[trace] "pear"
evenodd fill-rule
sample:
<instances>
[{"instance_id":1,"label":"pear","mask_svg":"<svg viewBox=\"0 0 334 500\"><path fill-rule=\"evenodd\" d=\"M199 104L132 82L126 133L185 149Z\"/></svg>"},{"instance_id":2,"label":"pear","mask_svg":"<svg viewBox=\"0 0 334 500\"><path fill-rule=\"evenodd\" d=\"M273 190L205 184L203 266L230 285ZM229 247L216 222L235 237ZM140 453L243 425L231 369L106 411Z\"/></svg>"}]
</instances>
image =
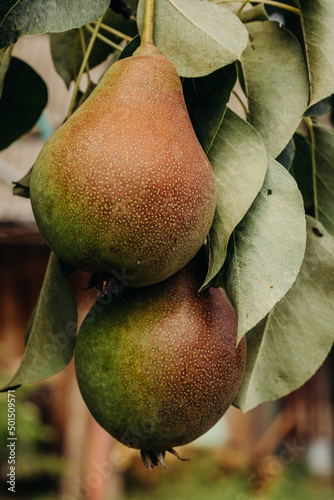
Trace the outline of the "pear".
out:
<instances>
[{"instance_id":1,"label":"pear","mask_svg":"<svg viewBox=\"0 0 334 500\"><path fill-rule=\"evenodd\" d=\"M91 273L108 272L126 273L129 277L129 286L146 286L166 279L187 264L203 244L211 226L215 210L215 181L209 162L196 137L185 104L180 79L174 66L153 44L144 42L129 58L118 61L111 66L90 96L44 145L34 165L30 186L31 204L37 224L45 241L60 258L74 267Z\"/></svg>"},{"instance_id":2,"label":"pear","mask_svg":"<svg viewBox=\"0 0 334 500\"><path fill-rule=\"evenodd\" d=\"M244 337L237 346L237 319L236 314L223 289L210 288L198 293L204 269L201 255L196 257L184 268L163 282L143 288L128 289L122 301L110 293L96 303L86 317L79 331L75 351L75 367L78 384L84 400L90 411L100 425L115 438L127 446L141 450L145 465L150 468L159 461L164 465L163 458L166 450L174 453L173 447L189 443L207 431L220 419L232 402L237 392L243 375L246 357L246 345Z\"/></svg>"}]
</instances>

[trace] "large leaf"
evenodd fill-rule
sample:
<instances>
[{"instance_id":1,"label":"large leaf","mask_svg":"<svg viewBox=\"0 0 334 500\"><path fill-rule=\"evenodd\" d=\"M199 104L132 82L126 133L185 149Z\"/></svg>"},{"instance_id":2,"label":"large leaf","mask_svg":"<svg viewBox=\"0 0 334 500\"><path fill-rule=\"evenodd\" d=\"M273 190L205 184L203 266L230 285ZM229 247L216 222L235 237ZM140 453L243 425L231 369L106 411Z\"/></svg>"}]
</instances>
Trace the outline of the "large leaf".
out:
<instances>
[{"instance_id":1,"label":"large leaf","mask_svg":"<svg viewBox=\"0 0 334 500\"><path fill-rule=\"evenodd\" d=\"M9 146L12 142L31 129L38 119L47 103L47 88L41 77L27 64L19 59L12 57L4 81L3 90L0 102L0 150Z\"/></svg>"},{"instance_id":2,"label":"large leaf","mask_svg":"<svg viewBox=\"0 0 334 500\"><path fill-rule=\"evenodd\" d=\"M331 235L334 236L334 161L334 132L331 130L320 125L313 125L314 136L315 140L315 163L316 179L317 201L319 213L319 219Z\"/></svg>"},{"instance_id":3,"label":"large leaf","mask_svg":"<svg viewBox=\"0 0 334 500\"><path fill-rule=\"evenodd\" d=\"M301 47L298 41L291 32L272 21L250 23L246 24L249 34L249 42L241 61L249 108L249 121L258 131L262 137L269 154L274 157L278 156L287 144L298 126L308 105L309 95L309 85L306 65Z\"/></svg>"},{"instance_id":4,"label":"large leaf","mask_svg":"<svg viewBox=\"0 0 334 500\"><path fill-rule=\"evenodd\" d=\"M324 361L331 348L334 338L334 239L321 224L311 217L307 217L307 244L304 260L296 281L288 292L263 321L254 328L247 336L247 360L245 374L234 404L245 412L266 401L274 400L283 396L298 388L310 378Z\"/></svg>"},{"instance_id":5,"label":"large leaf","mask_svg":"<svg viewBox=\"0 0 334 500\"><path fill-rule=\"evenodd\" d=\"M293 284L299 271L303 259L306 238L305 219L302 197L293 178L283 166L268 156L268 170L261 190L244 218L235 230L229 246L228 255L224 268L217 278L215 284L217 286L225 285L227 294L236 310L238 317L238 341L264 317L285 294Z\"/></svg>"},{"instance_id":6,"label":"large leaf","mask_svg":"<svg viewBox=\"0 0 334 500\"><path fill-rule=\"evenodd\" d=\"M59 258L52 252L49 262L41 292L35 309L28 327L26 338L28 339L23 359L15 375L1 390L5 390L19 385L38 381L49 377L63 370L72 358L76 335L77 323L77 308L74 296L61 270Z\"/></svg>"},{"instance_id":7,"label":"large leaf","mask_svg":"<svg viewBox=\"0 0 334 500\"><path fill-rule=\"evenodd\" d=\"M237 79L237 73L235 64L231 64L220 69L204 77L184 79L183 84L183 90L186 103L191 121L196 134L202 147L207 154L220 128L227 108L227 104Z\"/></svg>"},{"instance_id":8,"label":"large leaf","mask_svg":"<svg viewBox=\"0 0 334 500\"><path fill-rule=\"evenodd\" d=\"M83 59L83 54L78 30L68 30L70 31L59 33L50 34L51 48L51 52L54 64L57 71L64 80L67 87L69 87L72 80L76 78ZM124 17L109 10L103 20L103 23L129 36L134 37L137 33L137 27L135 21L131 20L126 21ZM93 68L105 60L111 53L115 52L115 49L103 41L96 39L94 46L88 61L89 69ZM101 30L101 34L118 45L123 40L107 31ZM92 33L85 30L83 32L85 40L87 46ZM116 57L119 53L117 50Z\"/></svg>"},{"instance_id":9,"label":"large leaf","mask_svg":"<svg viewBox=\"0 0 334 500\"><path fill-rule=\"evenodd\" d=\"M209 248L209 269L203 288L211 281L222 268L226 255L228 241L233 230L244 216L257 195L263 183L268 165L265 147L261 138L254 128L228 108L222 124L216 135L212 145L208 152L208 156L216 179L217 201L214 219L208 238Z\"/></svg>"},{"instance_id":10,"label":"large leaf","mask_svg":"<svg viewBox=\"0 0 334 500\"><path fill-rule=\"evenodd\" d=\"M247 43L247 31L236 15L231 11L213 3L196 0L156 0L155 15L154 38L155 43L165 56L171 59L180 75L186 77L196 77L203 76L212 72L239 59ZM137 15L137 19L140 33L142 33L143 27L144 8L145 0L139 0Z\"/></svg>"},{"instance_id":11,"label":"large leaf","mask_svg":"<svg viewBox=\"0 0 334 500\"><path fill-rule=\"evenodd\" d=\"M308 67L311 89L310 106L318 102L334 93L334 4L333 0L298 0L298 4L301 10L301 16Z\"/></svg>"},{"instance_id":12,"label":"large leaf","mask_svg":"<svg viewBox=\"0 0 334 500\"><path fill-rule=\"evenodd\" d=\"M45 0L42 2L39 0L7 0L0 3L0 48L5 47L16 42L19 36L27 34L35 34L66 31L73 28L77 28L100 17L105 12L109 5L110 0L96 0L92 2L91 0Z\"/></svg>"}]
</instances>

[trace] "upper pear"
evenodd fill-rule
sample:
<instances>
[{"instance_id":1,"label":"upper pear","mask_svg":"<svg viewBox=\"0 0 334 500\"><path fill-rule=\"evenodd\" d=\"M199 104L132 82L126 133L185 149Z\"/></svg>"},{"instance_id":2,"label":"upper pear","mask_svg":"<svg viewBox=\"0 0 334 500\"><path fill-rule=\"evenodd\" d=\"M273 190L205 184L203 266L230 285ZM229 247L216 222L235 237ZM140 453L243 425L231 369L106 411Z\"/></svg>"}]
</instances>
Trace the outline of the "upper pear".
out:
<instances>
[{"instance_id":1,"label":"upper pear","mask_svg":"<svg viewBox=\"0 0 334 500\"><path fill-rule=\"evenodd\" d=\"M46 242L59 257L76 268L94 273L110 272L127 273L129 286L144 286L164 280L186 265L202 246L211 226L215 210L215 181L210 164L196 137L185 105L181 82L174 65L151 44L144 44L130 57L114 63L105 74L92 94L48 140L39 154L33 169L30 188L32 208L40 231Z\"/></svg>"}]
</instances>

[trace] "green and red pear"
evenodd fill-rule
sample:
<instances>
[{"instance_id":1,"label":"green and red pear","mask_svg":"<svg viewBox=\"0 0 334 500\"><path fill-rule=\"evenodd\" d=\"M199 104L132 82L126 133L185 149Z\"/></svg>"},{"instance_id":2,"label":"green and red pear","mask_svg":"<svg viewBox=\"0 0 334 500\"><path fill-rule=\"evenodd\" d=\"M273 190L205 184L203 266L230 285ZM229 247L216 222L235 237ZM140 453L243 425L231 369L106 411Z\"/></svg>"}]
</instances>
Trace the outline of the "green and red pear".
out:
<instances>
[{"instance_id":1,"label":"green and red pear","mask_svg":"<svg viewBox=\"0 0 334 500\"><path fill-rule=\"evenodd\" d=\"M237 319L236 314L223 289L210 288L198 293L203 277L204 270L202 256L198 256L175 275L161 283L140 289L136 288L128 289L122 300L110 293L99 300L85 319L79 331L75 353L75 367L78 384L84 400L92 414L100 425L119 441L131 447L140 449L146 466L150 467L158 461L162 462L165 451L173 451L173 447L189 443L207 431L220 419L232 402L237 392L243 375L246 356L246 344L243 338L237 347Z\"/></svg>"},{"instance_id":2,"label":"green and red pear","mask_svg":"<svg viewBox=\"0 0 334 500\"><path fill-rule=\"evenodd\" d=\"M30 193L33 212L40 231L46 242L59 257L76 268L93 273L125 272L132 277L129 286L145 286L164 280L186 265L197 252L205 240L212 223L216 205L215 182L210 164L195 135L184 100L180 78L173 64L151 43L143 43L132 56L114 63L106 73L92 94L50 138L44 146L35 163L31 178Z\"/></svg>"}]
</instances>

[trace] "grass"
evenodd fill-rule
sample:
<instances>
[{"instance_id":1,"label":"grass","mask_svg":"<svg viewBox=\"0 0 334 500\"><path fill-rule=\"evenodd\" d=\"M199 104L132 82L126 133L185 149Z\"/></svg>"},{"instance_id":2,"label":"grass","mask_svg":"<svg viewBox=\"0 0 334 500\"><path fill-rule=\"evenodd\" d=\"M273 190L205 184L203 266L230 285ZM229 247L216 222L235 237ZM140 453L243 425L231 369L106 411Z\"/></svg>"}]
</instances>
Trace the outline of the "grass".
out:
<instances>
[{"instance_id":1,"label":"grass","mask_svg":"<svg viewBox=\"0 0 334 500\"><path fill-rule=\"evenodd\" d=\"M171 471L159 471L157 480L148 480L145 473L136 474L132 471L128 472L127 479L126 500L156 500L183 500L188 498L192 500L311 500L318 498L325 500L333 500L333 494L332 485L318 480L310 476L305 465L300 463L284 466L274 459L266 473L261 474L248 471L240 472L229 470L216 460L212 460L206 453L193 459L188 463L174 463ZM157 472L146 471L151 475Z\"/></svg>"}]
</instances>

